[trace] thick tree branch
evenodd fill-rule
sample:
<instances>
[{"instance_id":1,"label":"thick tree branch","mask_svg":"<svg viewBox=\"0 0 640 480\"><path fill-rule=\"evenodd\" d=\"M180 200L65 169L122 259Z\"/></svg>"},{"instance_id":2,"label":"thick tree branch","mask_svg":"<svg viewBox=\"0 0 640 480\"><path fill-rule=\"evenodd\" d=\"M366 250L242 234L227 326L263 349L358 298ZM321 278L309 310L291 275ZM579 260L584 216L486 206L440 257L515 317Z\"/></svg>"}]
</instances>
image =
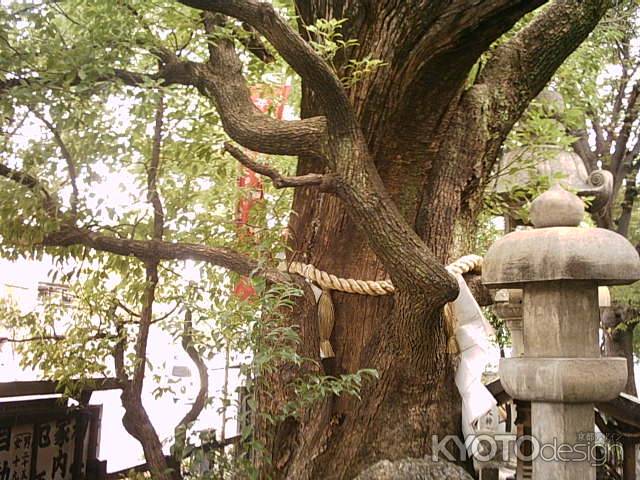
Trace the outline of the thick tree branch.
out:
<instances>
[{"instance_id":1,"label":"thick tree branch","mask_svg":"<svg viewBox=\"0 0 640 480\"><path fill-rule=\"evenodd\" d=\"M268 40L283 58L315 92L322 100L326 116L330 122L330 128L343 129L357 128L357 123L352 111L351 106L341 81L328 64L283 18L278 15L271 3L248 0L180 0L180 3L205 11L223 14L241 20L254 28Z\"/></svg>"},{"instance_id":2,"label":"thick tree branch","mask_svg":"<svg viewBox=\"0 0 640 480\"><path fill-rule=\"evenodd\" d=\"M593 152L589 143L589 136L586 128L578 130L572 130L567 132L577 138L572 145L574 150L582 159L588 172L589 173L597 168L597 155Z\"/></svg>"},{"instance_id":3,"label":"thick tree branch","mask_svg":"<svg viewBox=\"0 0 640 480\"><path fill-rule=\"evenodd\" d=\"M209 382L207 366L202 357L193 344L193 329L192 312L188 309L186 310L182 338L182 347L196 366L198 372L200 385L198 393L190 409L179 422L176 426L174 430L175 441L173 454L175 462L180 462L183 457L183 453L186 440L186 433L189 425L196 421L204 408L208 397L208 392Z\"/></svg>"},{"instance_id":4,"label":"thick tree branch","mask_svg":"<svg viewBox=\"0 0 640 480\"><path fill-rule=\"evenodd\" d=\"M44 246L53 246L64 247L74 245L80 245L100 251L126 256L132 256L144 261L163 260L192 260L204 262L231 270L245 276L258 275L277 283L291 281L289 276L275 269L264 268L256 261L231 249L187 243L176 243L154 240L136 240L119 238L98 233L82 228L67 226L58 231L46 235L43 242Z\"/></svg>"},{"instance_id":5,"label":"thick tree branch","mask_svg":"<svg viewBox=\"0 0 640 480\"><path fill-rule=\"evenodd\" d=\"M232 249L187 243L173 243L155 239L151 240L138 240L116 237L99 233L65 222L58 231L46 234L42 242L44 246L64 247L74 245L80 245L100 251L126 256L133 256L143 261L170 260L190 260L201 261L228 269L244 276L259 275L274 283L286 283L292 279L288 275L275 269L264 268L256 261ZM38 179L21 171L15 170L0 164L0 175L28 188L42 193L45 199L49 199L48 205L59 217L64 215L57 204L53 201L51 196Z\"/></svg>"},{"instance_id":6,"label":"thick tree branch","mask_svg":"<svg viewBox=\"0 0 640 480\"><path fill-rule=\"evenodd\" d=\"M214 100L227 134L246 147L257 152L272 154L297 155L318 155L322 150L326 127L324 118L318 117L303 120L285 121L275 119L259 110L253 102L250 91L243 73L244 68L231 39L220 38L209 42L210 60L203 64L182 61L171 52L164 51L160 57L166 68L171 67L175 83L196 86L201 93ZM214 35L219 22L215 17L205 13L204 23L207 34Z\"/></svg>"},{"instance_id":7,"label":"thick tree branch","mask_svg":"<svg viewBox=\"0 0 640 480\"><path fill-rule=\"evenodd\" d=\"M251 94L242 73L242 66L235 51L227 51L225 56L219 56L216 60L215 65L191 64L190 68L193 74L191 81L203 95L214 100L226 133L234 140L246 148L261 153L283 155L307 155L321 158L326 140L326 120L322 117L316 117L300 120L283 121L275 119L259 110L251 100Z\"/></svg>"},{"instance_id":8,"label":"thick tree branch","mask_svg":"<svg viewBox=\"0 0 640 480\"><path fill-rule=\"evenodd\" d=\"M233 41L216 35L216 31L225 21L219 16L205 12L203 16L204 29L211 38L209 45L209 61L205 64L190 64L192 82L204 96L212 99L216 106L226 133L234 140L246 148L258 152L270 154L321 156L326 142L326 122L324 117L315 117L302 120L288 121L277 120L259 110L251 98L251 93L243 73L244 67L235 49Z\"/></svg>"},{"instance_id":9,"label":"thick tree branch","mask_svg":"<svg viewBox=\"0 0 640 480\"><path fill-rule=\"evenodd\" d=\"M495 129L501 140L508 133L532 99L539 93L562 63L586 38L609 8L611 4L609 0L555 0L535 17L531 22L511 39L497 48L479 77L479 82L487 87L492 100L492 117L488 123Z\"/></svg>"},{"instance_id":10,"label":"thick tree branch","mask_svg":"<svg viewBox=\"0 0 640 480\"><path fill-rule=\"evenodd\" d=\"M332 178L330 174L319 174L313 173L300 176L284 176L274 168L267 165L256 162L239 148L228 142L225 142L225 150L244 166L257 173L265 176L271 179L273 184L277 188L315 186L320 187L322 191L330 191L332 188Z\"/></svg>"},{"instance_id":11,"label":"thick tree branch","mask_svg":"<svg viewBox=\"0 0 640 480\"><path fill-rule=\"evenodd\" d=\"M231 43L221 40L215 48L215 55L210 62L204 64L179 60L176 56L165 52L162 56L164 63L156 73L141 73L120 69L114 69L112 74L95 79L96 82L120 81L127 86L142 87L150 83L158 83L162 86L180 85L197 87L203 95L214 100L226 132L233 139L247 148L262 153L284 155L306 155L321 157L326 140L326 122L323 116L299 120L284 121L277 120L262 112L252 103L250 90L242 73L243 67ZM62 85L73 86L80 84L82 80L78 77L69 82L61 78L59 83L35 77L0 80L0 95L16 87L25 86L32 88L50 88Z\"/></svg>"}]
</instances>

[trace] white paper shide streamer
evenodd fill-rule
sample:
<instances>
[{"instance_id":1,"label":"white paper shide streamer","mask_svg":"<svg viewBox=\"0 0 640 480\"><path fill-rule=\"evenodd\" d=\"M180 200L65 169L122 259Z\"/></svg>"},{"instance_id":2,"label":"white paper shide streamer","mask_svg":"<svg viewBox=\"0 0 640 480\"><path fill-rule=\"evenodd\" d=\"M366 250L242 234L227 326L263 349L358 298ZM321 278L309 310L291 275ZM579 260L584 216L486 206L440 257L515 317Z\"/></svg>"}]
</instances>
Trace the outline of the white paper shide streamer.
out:
<instances>
[{"instance_id":1,"label":"white paper shide streamer","mask_svg":"<svg viewBox=\"0 0 640 480\"><path fill-rule=\"evenodd\" d=\"M475 432L474 425L478 419L495 407L497 403L495 399L482 382L482 374L488 362L488 355L490 348L489 337L494 334L493 329L484 316L462 276L456 275L458 281L460 293L451 305L458 322L458 326L456 330L456 338L460 351L460 362L456 374L455 381L462 399L462 429L465 437Z\"/></svg>"}]
</instances>

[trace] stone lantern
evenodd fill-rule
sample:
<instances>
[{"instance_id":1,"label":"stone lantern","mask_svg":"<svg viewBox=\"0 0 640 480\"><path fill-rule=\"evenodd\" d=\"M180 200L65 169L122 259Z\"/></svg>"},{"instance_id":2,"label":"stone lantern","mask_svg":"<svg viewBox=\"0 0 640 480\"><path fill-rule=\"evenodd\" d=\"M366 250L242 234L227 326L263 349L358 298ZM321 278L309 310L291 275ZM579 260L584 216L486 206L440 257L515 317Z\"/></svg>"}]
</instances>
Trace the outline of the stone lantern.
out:
<instances>
[{"instance_id":1,"label":"stone lantern","mask_svg":"<svg viewBox=\"0 0 640 480\"><path fill-rule=\"evenodd\" d=\"M532 202L530 218L535 229L512 232L494 243L485 256L483 268L483 282L488 288L523 289L523 355L500 360L500 378L505 391L517 400L531 402L532 437L537 446L553 445L538 453L534 447L533 479L538 480L595 480L595 468L590 462L589 456L594 429L593 403L613 399L624 389L627 376L626 360L622 358L601 358L599 348L599 323L598 286L630 283L640 279L640 259L635 249L625 238L611 231L597 228L577 228L584 216L584 204L580 198L556 185Z\"/></svg>"}]
</instances>

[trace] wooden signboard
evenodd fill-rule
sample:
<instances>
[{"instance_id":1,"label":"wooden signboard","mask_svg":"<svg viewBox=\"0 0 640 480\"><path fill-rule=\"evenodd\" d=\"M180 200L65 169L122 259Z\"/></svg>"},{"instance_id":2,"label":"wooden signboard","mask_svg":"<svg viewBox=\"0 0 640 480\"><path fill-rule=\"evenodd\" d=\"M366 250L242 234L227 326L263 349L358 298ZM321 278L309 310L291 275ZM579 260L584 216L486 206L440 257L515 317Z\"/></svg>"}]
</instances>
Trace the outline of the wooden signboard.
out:
<instances>
[{"instance_id":1,"label":"wooden signboard","mask_svg":"<svg viewBox=\"0 0 640 480\"><path fill-rule=\"evenodd\" d=\"M0 403L0 480L84 480L100 478L94 473L97 460L97 449L101 406L90 406L82 408L70 408L59 404L56 399L43 399Z\"/></svg>"}]
</instances>

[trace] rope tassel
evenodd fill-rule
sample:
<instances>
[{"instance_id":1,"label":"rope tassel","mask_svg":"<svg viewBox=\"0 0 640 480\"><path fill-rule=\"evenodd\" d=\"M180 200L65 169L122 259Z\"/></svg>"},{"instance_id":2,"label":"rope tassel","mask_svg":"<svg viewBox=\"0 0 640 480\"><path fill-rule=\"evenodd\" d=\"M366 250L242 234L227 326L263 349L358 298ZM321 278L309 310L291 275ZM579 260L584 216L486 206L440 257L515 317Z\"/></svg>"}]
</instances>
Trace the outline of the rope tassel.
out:
<instances>
[{"instance_id":1,"label":"rope tassel","mask_svg":"<svg viewBox=\"0 0 640 480\"><path fill-rule=\"evenodd\" d=\"M318 301L318 321L320 341L320 358L323 359L336 357L330 342L330 338L333 330L335 319L335 313L330 291L327 289L323 289L323 292Z\"/></svg>"}]
</instances>

